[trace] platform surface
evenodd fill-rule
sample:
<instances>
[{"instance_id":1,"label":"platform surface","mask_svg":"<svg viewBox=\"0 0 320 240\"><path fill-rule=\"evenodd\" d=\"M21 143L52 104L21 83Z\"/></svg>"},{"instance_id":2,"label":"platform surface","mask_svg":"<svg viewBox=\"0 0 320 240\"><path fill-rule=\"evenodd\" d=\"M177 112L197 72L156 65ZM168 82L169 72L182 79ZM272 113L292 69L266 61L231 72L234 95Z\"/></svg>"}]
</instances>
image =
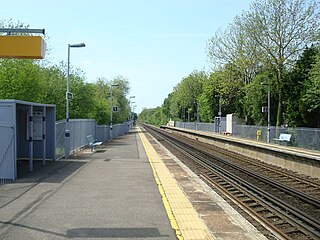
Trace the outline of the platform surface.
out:
<instances>
[{"instance_id":1,"label":"platform surface","mask_svg":"<svg viewBox=\"0 0 320 240\"><path fill-rule=\"evenodd\" d=\"M182 181L191 180L187 183L190 191L197 177L177 166L177 163L170 162L171 170L163 161L170 161L167 155L159 154L154 148L156 142L151 139L152 143L146 137L143 129L133 128L128 135L120 137L102 145L93 153L88 149L78 152L69 160L62 159L48 164L22 177L13 183L0 186L0 239L150 239L205 239L265 239L260 234L234 211L227 207L225 202L210 193L210 190L197 186L197 191L192 191L192 195L200 196L201 200L193 201L187 194L188 189L183 185ZM201 215L198 210L205 207L210 209L210 215ZM208 200L202 199L204 194L210 195Z\"/></svg>"}]
</instances>

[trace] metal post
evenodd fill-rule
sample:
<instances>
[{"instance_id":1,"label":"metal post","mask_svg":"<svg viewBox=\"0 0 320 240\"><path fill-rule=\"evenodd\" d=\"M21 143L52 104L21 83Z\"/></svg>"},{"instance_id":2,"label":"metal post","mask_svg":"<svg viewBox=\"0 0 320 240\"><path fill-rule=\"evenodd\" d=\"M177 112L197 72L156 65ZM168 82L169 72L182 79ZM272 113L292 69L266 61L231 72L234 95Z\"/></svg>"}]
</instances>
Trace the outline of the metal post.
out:
<instances>
[{"instance_id":1,"label":"metal post","mask_svg":"<svg viewBox=\"0 0 320 240\"><path fill-rule=\"evenodd\" d=\"M31 172L33 171L33 153L34 155L33 146L33 129L34 125L33 120L33 105L29 106L29 117L28 121L29 137L29 167L28 171Z\"/></svg>"},{"instance_id":2,"label":"metal post","mask_svg":"<svg viewBox=\"0 0 320 240\"><path fill-rule=\"evenodd\" d=\"M221 118L222 114L221 109L221 96L219 96L219 114L218 112L219 120L219 128L218 132L221 133Z\"/></svg>"},{"instance_id":3,"label":"metal post","mask_svg":"<svg viewBox=\"0 0 320 240\"><path fill-rule=\"evenodd\" d=\"M271 106L270 101L271 97L270 96L270 84L269 80L266 84L266 82L262 82L261 85L267 85L268 87L268 99L267 114L268 114L267 117L267 143L270 143L270 129L271 131L270 126L270 104Z\"/></svg>"},{"instance_id":4,"label":"metal post","mask_svg":"<svg viewBox=\"0 0 320 240\"><path fill-rule=\"evenodd\" d=\"M43 109L42 124L43 129L42 142L43 146L42 147L42 157L43 157L42 161L42 165L45 165L46 163L46 134L47 136L46 131L47 133L46 126L46 108L44 105Z\"/></svg>"},{"instance_id":5,"label":"metal post","mask_svg":"<svg viewBox=\"0 0 320 240\"><path fill-rule=\"evenodd\" d=\"M68 50L67 67L67 75L66 92L66 116L65 133L65 158L67 159L69 158L70 148L70 138L69 121L69 84L69 80L70 62L70 44L68 44Z\"/></svg>"},{"instance_id":6,"label":"metal post","mask_svg":"<svg viewBox=\"0 0 320 240\"><path fill-rule=\"evenodd\" d=\"M113 129L112 122L112 116L113 108L112 104L113 106L112 101L113 103L112 98L112 85L111 83L110 90L110 139L111 141L113 137L112 136L112 129L113 131L112 127Z\"/></svg>"},{"instance_id":7,"label":"metal post","mask_svg":"<svg viewBox=\"0 0 320 240\"><path fill-rule=\"evenodd\" d=\"M218 98L219 109L218 116L218 133L221 133L221 118L222 114L221 109L221 97L220 95L216 95L213 97Z\"/></svg>"},{"instance_id":8,"label":"metal post","mask_svg":"<svg viewBox=\"0 0 320 240\"><path fill-rule=\"evenodd\" d=\"M135 98L135 96L130 96L129 99L129 120L131 123L132 119L132 106L131 108L132 103L135 103L130 100L133 98Z\"/></svg>"},{"instance_id":9,"label":"metal post","mask_svg":"<svg viewBox=\"0 0 320 240\"><path fill-rule=\"evenodd\" d=\"M199 124L199 105L197 101L197 121Z\"/></svg>"},{"instance_id":10,"label":"metal post","mask_svg":"<svg viewBox=\"0 0 320 240\"><path fill-rule=\"evenodd\" d=\"M113 124L112 126L113 122L112 118L113 110L113 104L112 91L112 87L119 86L119 84L111 84L110 87L110 139L111 141L113 137L112 132L113 134Z\"/></svg>"},{"instance_id":11,"label":"metal post","mask_svg":"<svg viewBox=\"0 0 320 240\"><path fill-rule=\"evenodd\" d=\"M70 148L70 138L69 119L69 99L70 95L69 88L69 80L70 62L70 48L76 48L85 47L85 44L83 43L79 43L81 44L68 44L68 53L67 66L67 70L66 97L66 115L65 134L65 158L67 159L69 158Z\"/></svg>"},{"instance_id":12,"label":"metal post","mask_svg":"<svg viewBox=\"0 0 320 240\"><path fill-rule=\"evenodd\" d=\"M267 138L267 142L270 143L270 85L268 82L268 118L267 122L268 120L268 125Z\"/></svg>"}]
</instances>

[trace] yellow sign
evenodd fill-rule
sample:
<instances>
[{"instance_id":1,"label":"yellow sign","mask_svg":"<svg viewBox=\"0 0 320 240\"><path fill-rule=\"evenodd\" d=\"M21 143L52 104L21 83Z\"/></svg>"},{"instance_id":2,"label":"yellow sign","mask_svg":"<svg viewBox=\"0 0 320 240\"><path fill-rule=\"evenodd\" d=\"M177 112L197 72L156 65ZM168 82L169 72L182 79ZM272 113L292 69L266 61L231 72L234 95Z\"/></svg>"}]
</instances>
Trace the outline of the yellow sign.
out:
<instances>
[{"instance_id":1,"label":"yellow sign","mask_svg":"<svg viewBox=\"0 0 320 240\"><path fill-rule=\"evenodd\" d=\"M257 134L256 132L257 138L257 140L258 142L261 135L261 130L257 130Z\"/></svg>"},{"instance_id":2,"label":"yellow sign","mask_svg":"<svg viewBox=\"0 0 320 240\"><path fill-rule=\"evenodd\" d=\"M25 59L23 58L32 59L43 59L45 55L45 43L42 37L38 36L0 36L0 58L20 58Z\"/></svg>"}]
</instances>

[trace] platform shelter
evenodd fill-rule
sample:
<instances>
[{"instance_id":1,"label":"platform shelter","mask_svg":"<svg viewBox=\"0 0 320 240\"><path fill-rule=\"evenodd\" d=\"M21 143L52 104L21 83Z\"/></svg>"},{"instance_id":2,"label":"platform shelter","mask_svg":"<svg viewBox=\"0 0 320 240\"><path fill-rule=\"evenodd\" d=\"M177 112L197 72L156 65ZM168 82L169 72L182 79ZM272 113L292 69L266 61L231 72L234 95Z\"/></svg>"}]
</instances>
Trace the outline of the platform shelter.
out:
<instances>
[{"instance_id":1,"label":"platform shelter","mask_svg":"<svg viewBox=\"0 0 320 240\"><path fill-rule=\"evenodd\" d=\"M17 178L17 160L28 160L28 170L33 172L33 166L34 160L41 160L43 165L45 165L47 159L55 160L55 117L56 113L55 109L55 105L30 102L15 100L0 100L0 181L10 181Z\"/></svg>"}]
</instances>

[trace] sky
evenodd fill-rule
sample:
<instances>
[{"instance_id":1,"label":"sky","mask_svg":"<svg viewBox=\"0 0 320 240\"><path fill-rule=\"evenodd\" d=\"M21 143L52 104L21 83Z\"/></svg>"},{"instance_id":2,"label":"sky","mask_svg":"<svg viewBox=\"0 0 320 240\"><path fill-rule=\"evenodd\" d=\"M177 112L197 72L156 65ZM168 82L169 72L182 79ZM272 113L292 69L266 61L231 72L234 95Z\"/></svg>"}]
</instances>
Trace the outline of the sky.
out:
<instances>
[{"instance_id":1,"label":"sky","mask_svg":"<svg viewBox=\"0 0 320 240\"><path fill-rule=\"evenodd\" d=\"M23 23L34 29L45 29L46 35L46 41L49 51L46 57L51 64L57 64L62 61L67 61L67 44L86 43L86 48L71 48L70 63L74 68L79 68L84 72L87 82L96 82L98 78L104 78L110 80L118 76L123 76L130 82L130 96L135 96L135 111L139 113L144 108L153 108L162 105L164 100L177 84L195 70L201 70L210 71L211 64L208 60L206 50L207 43L217 30L226 28L243 10L249 10L250 0L110 0L57 0L53 1L47 0L12 0L1 2L0 13L0 20L10 20Z\"/></svg>"}]
</instances>

